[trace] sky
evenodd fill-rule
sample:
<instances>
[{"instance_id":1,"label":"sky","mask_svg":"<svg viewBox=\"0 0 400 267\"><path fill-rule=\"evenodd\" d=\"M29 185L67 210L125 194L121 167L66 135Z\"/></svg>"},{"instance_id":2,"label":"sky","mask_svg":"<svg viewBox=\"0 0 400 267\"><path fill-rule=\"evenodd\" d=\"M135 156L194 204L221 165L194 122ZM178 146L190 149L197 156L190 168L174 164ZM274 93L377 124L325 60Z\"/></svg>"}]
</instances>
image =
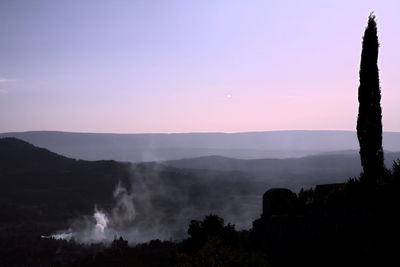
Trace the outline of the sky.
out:
<instances>
[{"instance_id":1,"label":"sky","mask_svg":"<svg viewBox=\"0 0 400 267\"><path fill-rule=\"evenodd\" d=\"M205 0L199 1L175 0L87 1L71 0L0 0L0 132L42 130L119 133L230 132L284 130L355 130L358 110L357 89L362 37L370 11L374 11L377 18L380 46L378 63L380 71L384 131L400 131L400 15L400 1L336 0L314 1Z\"/></svg>"}]
</instances>

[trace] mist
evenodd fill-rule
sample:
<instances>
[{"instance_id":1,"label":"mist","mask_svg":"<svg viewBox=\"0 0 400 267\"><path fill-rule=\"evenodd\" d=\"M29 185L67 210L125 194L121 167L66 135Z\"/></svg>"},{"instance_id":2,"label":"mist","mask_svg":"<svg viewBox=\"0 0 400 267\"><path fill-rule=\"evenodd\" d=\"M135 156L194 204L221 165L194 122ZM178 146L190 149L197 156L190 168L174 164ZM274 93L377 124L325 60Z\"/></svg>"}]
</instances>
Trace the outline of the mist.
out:
<instances>
[{"instance_id":1,"label":"mist","mask_svg":"<svg viewBox=\"0 0 400 267\"><path fill-rule=\"evenodd\" d=\"M251 229L253 221L259 217L261 212L262 194L270 188L285 187L297 192L302 188L310 188L318 184L327 183L345 182L348 178L358 175L361 170L358 154L329 154L296 159L266 160L236 160L225 158L209 157L159 163L142 163L130 165L129 178L119 182L115 185L112 204L108 206L94 205L93 213L71 220L69 229L56 232L49 236L58 239L73 239L81 243L96 243L100 242L109 244L116 238L122 237L132 244L142 243L155 239L171 241L179 241L187 237L187 229L191 220L199 220L210 214L216 214L235 225L236 229ZM388 165L394 159L400 157L398 153L388 153L386 158Z\"/></svg>"},{"instance_id":2,"label":"mist","mask_svg":"<svg viewBox=\"0 0 400 267\"><path fill-rule=\"evenodd\" d=\"M88 214L72 220L68 229L58 231L48 236L57 239L75 240L80 243L96 243L100 242L108 244L116 238L121 236L132 244L142 243L155 239L174 241L178 241L187 237L187 228L191 220L200 219L209 214L218 214L230 222L234 223L238 229L247 229L251 227L251 222L259 215L261 207L260 197L265 187L260 190L255 190L261 183L255 179L240 173L231 173L228 178L227 173L205 171L200 173L167 167L157 164L139 164L132 167L132 175L128 183L119 182L116 186L113 193L114 203L112 207L106 208L96 204L93 210L93 214Z\"/></svg>"}]
</instances>

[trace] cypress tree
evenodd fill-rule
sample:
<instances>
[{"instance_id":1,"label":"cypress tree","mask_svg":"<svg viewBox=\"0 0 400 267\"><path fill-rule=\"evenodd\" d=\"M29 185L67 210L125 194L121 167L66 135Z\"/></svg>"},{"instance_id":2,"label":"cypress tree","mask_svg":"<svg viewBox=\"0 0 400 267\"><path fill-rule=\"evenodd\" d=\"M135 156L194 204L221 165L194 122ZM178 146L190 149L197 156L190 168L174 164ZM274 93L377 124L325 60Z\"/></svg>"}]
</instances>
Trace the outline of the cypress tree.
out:
<instances>
[{"instance_id":1,"label":"cypress tree","mask_svg":"<svg viewBox=\"0 0 400 267\"><path fill-rule=\"evenodd\" d=\"M377 64L379 44L377 34L377 28L375 16L372 12L368 19L368 24L365 30L362 45L361 61L360 65L359 78L360 83L358 91L359 110L357 124L357 134L360 146L360 156L364 174L363 178L368 184L375 185L378 180L382 178L384 170L384 164L382 144L382 112L380 103L381 95L379 77L379 72Z\"/></svg>"}]
</instances>

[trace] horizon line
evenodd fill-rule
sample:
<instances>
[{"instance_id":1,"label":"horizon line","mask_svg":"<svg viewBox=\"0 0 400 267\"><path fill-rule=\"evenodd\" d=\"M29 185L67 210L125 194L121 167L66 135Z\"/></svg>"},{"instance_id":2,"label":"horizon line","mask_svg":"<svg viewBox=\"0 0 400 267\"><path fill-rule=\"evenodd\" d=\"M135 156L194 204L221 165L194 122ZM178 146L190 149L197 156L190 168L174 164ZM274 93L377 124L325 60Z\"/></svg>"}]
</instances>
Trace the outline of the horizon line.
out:
<instances>
[{"instance_id":1,"label":"horizon line","mask_svg":"<svg viewBox=\"0 0 400 267\"><path fill-rule=\"evenodd\" d=\"M213 131L195 132L197 131L189 132L131 132L124 132L120 133L116 132L97 132L73 131L51 130L36 130L18 131L14 131L0 132L0 134L23 133L45 132L48 133L60 133L83 134L98 134L121 135L171 135L178 134L176 135L183 134L242 134L261 133L284 132L352 132L356 133L356 130L325 130L317 129L319 130L301 129L296 129L294 130L269 130L251 131L225 132L219 131L211 132ZM400 131L382 131L382 133L400 133Z\"/></svg>"}]
</instances>

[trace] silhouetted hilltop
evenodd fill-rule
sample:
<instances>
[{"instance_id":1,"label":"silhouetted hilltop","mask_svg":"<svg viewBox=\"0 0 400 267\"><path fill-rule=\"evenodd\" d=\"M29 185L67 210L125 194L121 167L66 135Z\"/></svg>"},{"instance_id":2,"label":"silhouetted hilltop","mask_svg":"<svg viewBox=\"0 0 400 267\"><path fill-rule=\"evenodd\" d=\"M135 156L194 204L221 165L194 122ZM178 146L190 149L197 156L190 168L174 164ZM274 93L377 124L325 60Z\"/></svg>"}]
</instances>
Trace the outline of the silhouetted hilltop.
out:
<instances>
[{"instance_id":1,"label":"silhouetted hilltop","mask_svg":"<svg viewBox=\"0 0 400 267\"><path fill-rule=\"evenodd\" d=\"M3 172L13 171L17 170L22 171L22 170L47 169L52 169L65 168L77 162L73 159L70 159L52 152L46 149L42 148L35 147L35 146L22 140L15 138L0 138L0 163L1 161L0 170Z\"/></svg>"},{"instance_id":2,"label":"silhouetted hilltop","mask_svg":"<svg viewBox=\"0 0 400 267\"><path fill-rule=\"evenodd\" d=\"M111 161L102 161L92 162L70 159L41 148L36 147L24 141L13 138L1 138L0 143L0 206L0 225L12 222L16 225L20 223L57 222L66 223L69 218L91 212L95 203L100 203L106 206L111 205L112 193L116 183L120 180L125 181L129 176L128 164Z\"/></svg>"}]
</instances>

